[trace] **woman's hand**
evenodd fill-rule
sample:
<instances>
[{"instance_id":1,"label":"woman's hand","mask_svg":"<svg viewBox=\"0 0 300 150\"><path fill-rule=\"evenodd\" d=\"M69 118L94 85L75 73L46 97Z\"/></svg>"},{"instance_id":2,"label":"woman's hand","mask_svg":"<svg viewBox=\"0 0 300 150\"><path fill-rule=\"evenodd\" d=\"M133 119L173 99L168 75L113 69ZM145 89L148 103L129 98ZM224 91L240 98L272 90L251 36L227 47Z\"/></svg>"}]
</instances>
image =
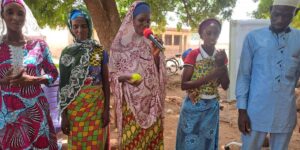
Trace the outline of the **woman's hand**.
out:
<instances>
[{"instance_id":1,"label":"woman's hand","mask_svg":"<svg viewBox=\"0 0 300 150\"><path fill-rule=\"evenodd\" d=\"M104 109L102 116L103 125L102 128L104 128L109 124L110 120L110 116L109 109Z\"/></svg>"},{"instance_id":2,"label":"woman's hand","mask_svg":"<svg viewBox=\"0 0 300 150\"><path fill-rule=\"evenodd\" d=\"M3 84L10 84L10 81L13 77L13 69L11 69L7 71L5 75L1 80L0 78L0 83Z\"/></svg>"},{"instance_id":3,"label":"woman's hand","mask_svg":"<svg viewBox=\"0 0 300 150\"><path fill-rule=\"evenodd\" d=\"M37 77L28 75L25 71L24 69L21 69L19 74L15 76L14 75L10 81L10 84L13 85L25 86L26 85L32 85L37 83Z\"/></svg>"},{"instance_id":4,"label":"woman's hand","mask_svg":"<svg viewBox=\"0 0 300 150\"><path fill-rule=\"evenodd\" d=\"M197 101L197 97L198 93L194 90L189 90L188 92L188 96L193 105L195 105L195 104Z\"/></svg>"},{"instance_id":5,"label":"woman's hand","mask_svg":"<svg viewBox=\"0 0 300 150\"><path fill-rule=\"evenodd\" d=\"M160 50L153 42L152 45L151 51L152 55L156 58L157 57L159 57ZM162 45L163 45L163 43L162 39L161 39L157 37L154 38Z\"/></svg>"},{"instance_id":6,"label":"woman's hand","mask_svg":"<svg viewBox=\"0 0 300 150\"><path fill-rule=\"evenodd\" d=\"M66 109L62 114L61 128L62 132L66 135L70 135L70 122L67 116L67 115L66 111L65 113Z\"/></svg>"},{"instance_id":7,"label":"woman's hand","mask_svg":"<svg viewBox=\"0 0 300 150\"><path fill-rule=\"evenodd\" d=\"M227 73L227 67L225 65L217 67L207 76L208 80L219 80L220 78L221 77L225 74Z\"/></svg>"},{"instance_id":8,"label":"woman's hand","mask_svg":"<svg viewBox=\"0 0 300 150\"><path fill-rule=\"evenodd\" d=\"M118 81L121 82L127 82L131 79L131 75L122 75L118 77Z\"/></svg>"},{"instance_id":9,"label":"woman's hand","mask_svg":"<svg viewBox=\"0 0 300 150\"><path fill-rule=\"evenodd\" d=\"M139 86L142 82L144 80L139 80L131 81L132 77L132 74L128 75L123 75L119 76L118 80L120 81L118 82L126 82L134 86Z\"/></svg>"},{"instance_id":10,"label":"woman's hand","mask_svg":"<svg viewBox=\"0 0 300 150\"><path fill-rule=\"evenodd\" d=\"M130 80L129 79L128 83L134 86L138 86L142 83L143 79L139 80L132 81Z\"/></svg>"},{"instance_id":11,"label":"woman's hand","mask_svg":"<svg viewBox=\"0 0 300 150\"><path fill-rule=\"evenodd\" d=\"M217 51L216 55L215 56L215 63L217 67L221 67L221 66L225 65L227 57L227 56L224 49Z\"/></svg>"},{"instance_id":12,"label":"woman's hand","mask_svg":"<svg viewBox=\"0 0 300 150\"><path fill-rule=\"evenodd\" d=\"M156 47L152 47L151 52L154 58L158 58L159 57L160 49L159 49Z\"/></svg>"}]
</instances>

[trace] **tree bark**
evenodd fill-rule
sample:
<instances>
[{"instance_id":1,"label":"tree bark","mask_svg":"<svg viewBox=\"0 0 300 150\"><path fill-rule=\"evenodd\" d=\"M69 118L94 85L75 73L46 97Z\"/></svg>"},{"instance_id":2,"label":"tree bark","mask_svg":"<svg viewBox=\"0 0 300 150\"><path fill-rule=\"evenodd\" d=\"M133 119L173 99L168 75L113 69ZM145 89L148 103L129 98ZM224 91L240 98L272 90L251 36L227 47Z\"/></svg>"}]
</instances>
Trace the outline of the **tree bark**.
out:
<instances>
[{"instance_id":1,"label":"tree bark","mask_svg":"<svg viewBox=\"0 0 300 150\"><path fill-rule=\"evenodd\" d=\"M117 8L117 6L115 0L84 0L85 3L91 15L93 21L94 27L96 30L99 39L101 44L102 44L107 51L109 51L112 42L121 24L121 22Z\"/></svg>"}]
</instances>

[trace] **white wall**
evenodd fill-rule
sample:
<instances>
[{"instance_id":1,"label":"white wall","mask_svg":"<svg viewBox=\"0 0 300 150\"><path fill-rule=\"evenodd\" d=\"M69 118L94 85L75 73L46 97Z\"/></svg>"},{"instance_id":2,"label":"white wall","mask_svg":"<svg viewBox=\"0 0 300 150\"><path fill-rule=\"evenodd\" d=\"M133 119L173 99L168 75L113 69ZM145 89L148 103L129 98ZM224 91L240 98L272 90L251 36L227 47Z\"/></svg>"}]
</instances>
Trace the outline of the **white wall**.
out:
<instances>
[{"instance_id":1,"label":"white wall","mask_svg":"<svg viewBox=\"0 0 300 150\"><path fill-rule=\"evenodd\" d=\"M228 100L231 101L236 99L235 94L236 81L238 68L239 66L241 52L244 39L247 34L251 31L255 29L267 26L270 24L269 20L254 19L252 20L232 20L230 23L230 31L229 60L229 68L230 84L228 92Z\"/></svg>"}]
</instances>

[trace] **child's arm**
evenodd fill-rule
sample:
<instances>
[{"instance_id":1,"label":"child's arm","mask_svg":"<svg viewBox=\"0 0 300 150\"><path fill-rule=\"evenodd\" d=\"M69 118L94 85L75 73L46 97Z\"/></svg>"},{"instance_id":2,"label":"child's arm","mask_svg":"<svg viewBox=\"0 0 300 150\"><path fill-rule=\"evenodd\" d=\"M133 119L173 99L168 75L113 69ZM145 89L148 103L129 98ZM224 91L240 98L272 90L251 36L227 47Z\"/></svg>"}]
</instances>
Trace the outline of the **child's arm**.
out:
<instances>
[{"instance_id":1,"label":"child's arm","mask_svg":"<svg viewBox=\"0 0 300 150\"><path fill-rule=\"evenodd\" d=\"M224 74L221 75L218 80L224 90L227 90L229 86L230 81L229 78L228 74L228 70L226 66L226 65L228 62L227 56L225 52L225 50L219 50L216 55L215 58L215 62L217 67L225 67L222 69L225 69L224 72L225 70Z\"/></svg>"},{"instance_id":2,"label":"child's arm","mask_svg":"<svg viewBox=\"0 0 300 150\"><path fill-rule=\"evenodd\" d=\"M197 55L199 54L199 50L196 49L196 50L191 51L186 58L183 72L182 76L181 89L184 90L194 89L206 84L210 81L219 79L221 75L222 75L227 72L226 71L225 69L227 69L225 65L218 67L218 66L210 73L202 78L195 80L191 81L194 69L194 66L196 62Z\"/></svg>"},{"instance_id":3,"label":"child's arm","mask_svg":"<svg viewBox=\"0 0 300 150\"><path fill-rule=\"evenodd\" d=\"M226 72L220 77L219 81L221 85L224 90L227 90L229 86L230 80L229 79L228 70L226 67Z\"/></svg>"}]
</instances>

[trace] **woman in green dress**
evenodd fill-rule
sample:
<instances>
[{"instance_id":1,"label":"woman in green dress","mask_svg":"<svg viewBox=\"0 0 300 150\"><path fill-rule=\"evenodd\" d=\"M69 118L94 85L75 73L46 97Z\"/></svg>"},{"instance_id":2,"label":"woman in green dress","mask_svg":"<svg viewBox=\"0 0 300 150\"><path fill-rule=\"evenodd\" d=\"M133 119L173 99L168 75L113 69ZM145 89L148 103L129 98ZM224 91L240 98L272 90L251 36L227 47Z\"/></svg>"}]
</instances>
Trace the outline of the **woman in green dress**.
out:
<instances>
[{"instance_id":1,"label":"woman in green dress","mask_svg":"<svg viewBox=\"0 0 300 150\"><path fill-rule=\"evenodd\" d=\"M60 74L61 74L59 87L60 89L60 105L62 121L61 127L64 134L68 135L68 149L99 149L101 150L108 149L108 140L109 131L108 127L109 119L109 95L110 93L108 77L108 69L107 65L108 61L108 54L103 48L92 39L92 23L90 17L86 11L80 9L76 9L70 12L68 26L75 39L73 44L66 47L61 54L60 63Z\"/></svg>"}]
</instances>

